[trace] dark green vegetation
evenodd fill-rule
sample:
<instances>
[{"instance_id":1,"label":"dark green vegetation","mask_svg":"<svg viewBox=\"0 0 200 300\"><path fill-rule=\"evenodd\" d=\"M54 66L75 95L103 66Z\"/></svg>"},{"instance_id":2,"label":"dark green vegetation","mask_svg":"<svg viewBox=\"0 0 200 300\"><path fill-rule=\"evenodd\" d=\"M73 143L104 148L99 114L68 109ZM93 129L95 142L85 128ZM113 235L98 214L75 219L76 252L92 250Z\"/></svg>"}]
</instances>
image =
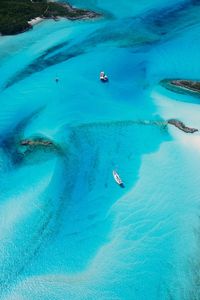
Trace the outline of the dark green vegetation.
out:
<instances>
[{"instance_id":1,"label":"dark green vegetation","mask_svg":"<svg viewBox=\"0 0 200 300\"><path fill-rule=\"evenodd\" d=\"M78 19L91 18L98 16L99 15L95 13L90 11L80 9L76 9L67 4L64 4L56 2L49 2L46 0L0 0L0 33L3 35L10 35L20 33L29 29L33 27L27 22L37 17L50 18L65 17L72 20Z\"/></svg>"}]
</instances>

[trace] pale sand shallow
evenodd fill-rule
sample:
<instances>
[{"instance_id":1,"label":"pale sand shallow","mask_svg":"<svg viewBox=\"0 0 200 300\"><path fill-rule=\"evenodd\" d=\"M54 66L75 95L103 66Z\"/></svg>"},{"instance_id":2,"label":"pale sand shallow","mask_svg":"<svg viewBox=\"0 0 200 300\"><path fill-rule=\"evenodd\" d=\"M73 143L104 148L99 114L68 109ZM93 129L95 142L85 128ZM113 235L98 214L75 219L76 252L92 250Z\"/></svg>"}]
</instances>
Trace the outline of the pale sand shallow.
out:
<instances>
[{"instance_id":1,"label":"pale sand shallow","mask_svg":"<svg viewBox=\"0 0 200 300\"><path fill-rule=\"evenodd\" d=\"M170 99L169 96L166 96L156 91L152 91L152 96L159 110L159 115L164 119L170 119L172 116L184 122L187 126L196 128L200 131L200 123L199 119L200 109L198 104L194 103L180 102L178 97L184 97L182 96L173 95L175 99ZM170 133L173 137L175 139L186 147L192 148L196 151L200 152L200 133L196 132L192 134L187 134L174 127L169 126ZM177 98L177 101L174 100ZM171 95L173 94L168 93Z\"/></svg>"}]
</instances>

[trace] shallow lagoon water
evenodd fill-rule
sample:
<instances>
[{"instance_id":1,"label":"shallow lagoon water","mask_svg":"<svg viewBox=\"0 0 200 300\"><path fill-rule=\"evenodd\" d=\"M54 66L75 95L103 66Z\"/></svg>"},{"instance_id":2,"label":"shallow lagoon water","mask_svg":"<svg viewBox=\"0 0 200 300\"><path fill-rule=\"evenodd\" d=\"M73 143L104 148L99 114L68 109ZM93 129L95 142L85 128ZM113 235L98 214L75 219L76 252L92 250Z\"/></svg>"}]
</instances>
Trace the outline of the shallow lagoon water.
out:
<instances>
[{"instance_id":1,"label":"shallow lagoon water","mask_svg":"<svg viewBox=\"0 0 200 300\"><path fill-rule=\"evenodd\" d=\"M200 128L198 99L189 95L180 95L163 88L159 84L160 80L177 77L195 79L199 77L199 55L197 39L200 29L198 23L199 1L142 1L138 3L119 1L118 6L112 1L72 1L74 5L87 7L104 12L105 16L99 20L71 22L64 20L58 22L46 21L35 26L33 30L14 37L1 37L0 44L1 73L0 86L1 109L0 114L0 185L1 189L0 204L0 264L1 268L0 283L1 299L78 299L144 300L168 299L183 300L200 299L199 284L199 193L200 142L199 133L188 135L175 128L162 126L162 122L169 118L178 118L190 126ZM59 146L60 152L39 149L31 153L23 152L19 144L20 139L40 136L50 139ZM112 169L117 169L125 184L124 190L117 186L112 177ZM108 84L102 84L98 78L100 70L105 70L110 79ZM55 77L60 77L59 83L55 83Z\"/></svg>"}]
</instances>

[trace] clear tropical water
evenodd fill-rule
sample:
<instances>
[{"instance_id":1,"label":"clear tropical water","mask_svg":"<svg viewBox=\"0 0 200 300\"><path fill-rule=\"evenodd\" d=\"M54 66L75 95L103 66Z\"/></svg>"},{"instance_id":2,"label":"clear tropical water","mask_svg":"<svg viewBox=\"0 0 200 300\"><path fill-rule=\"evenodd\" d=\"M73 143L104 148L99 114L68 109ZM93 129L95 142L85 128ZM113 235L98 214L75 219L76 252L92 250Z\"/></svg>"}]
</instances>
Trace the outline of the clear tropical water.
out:
<instances>
[{"instance_id":1,"label":"clear tropical water","mask_svg":"<svg viewBox=\"0 0 200 300\"><path fill-rule=\"evenodd\" d=\"M200 78L199 24L200 6L198 1L176 1L154 0L132 1L74 0L72 4L103 12L105 17L97 20L72 22L64 20L58 22L46 21L35 26L33 30L13 37L0 37L0 59L1 63L0 92L0 163L0 299L37 300L41 299L62 300L157 300L185 300L200 299L199 280L200 272L199 265L200 233L199 208L200 188L200 140L199 133L188 135L172 127L165 128L152 122L165 120L169 118L178 118L191 127L200 128L200 113L199 98L174 93L160 86L158 81L168 78L185 78L196 79ZM51 140L60 147L62 152L38 150L27 154L19 145L20 139L40 136ZM112 177L112 169L117 169L125 183L124 190L117 186ZM99 83L100 70L105 70L110 79L108 84ZM58 83L54 82L56 77L60 79Z\"/></svg>"}]
</instances>

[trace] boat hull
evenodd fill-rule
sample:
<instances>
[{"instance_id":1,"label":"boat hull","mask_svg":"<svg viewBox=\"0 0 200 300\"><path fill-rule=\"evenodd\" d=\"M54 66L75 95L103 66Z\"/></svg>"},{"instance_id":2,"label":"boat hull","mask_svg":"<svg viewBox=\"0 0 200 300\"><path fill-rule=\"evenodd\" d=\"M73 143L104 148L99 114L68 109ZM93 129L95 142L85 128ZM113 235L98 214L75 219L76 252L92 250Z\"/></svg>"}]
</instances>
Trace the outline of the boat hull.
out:
<instances>
[{"instance_id":1,"label":"boat hull","mask_svg":"<svg viewBox=\"0 0 200 300\"><path fill-rule=\"evenodd\" d=\"M120 177L116 171L113 171L113 176L116 182L120 187L124 187L124 183L122 181Z\"/></svg>"}]
</instances>

